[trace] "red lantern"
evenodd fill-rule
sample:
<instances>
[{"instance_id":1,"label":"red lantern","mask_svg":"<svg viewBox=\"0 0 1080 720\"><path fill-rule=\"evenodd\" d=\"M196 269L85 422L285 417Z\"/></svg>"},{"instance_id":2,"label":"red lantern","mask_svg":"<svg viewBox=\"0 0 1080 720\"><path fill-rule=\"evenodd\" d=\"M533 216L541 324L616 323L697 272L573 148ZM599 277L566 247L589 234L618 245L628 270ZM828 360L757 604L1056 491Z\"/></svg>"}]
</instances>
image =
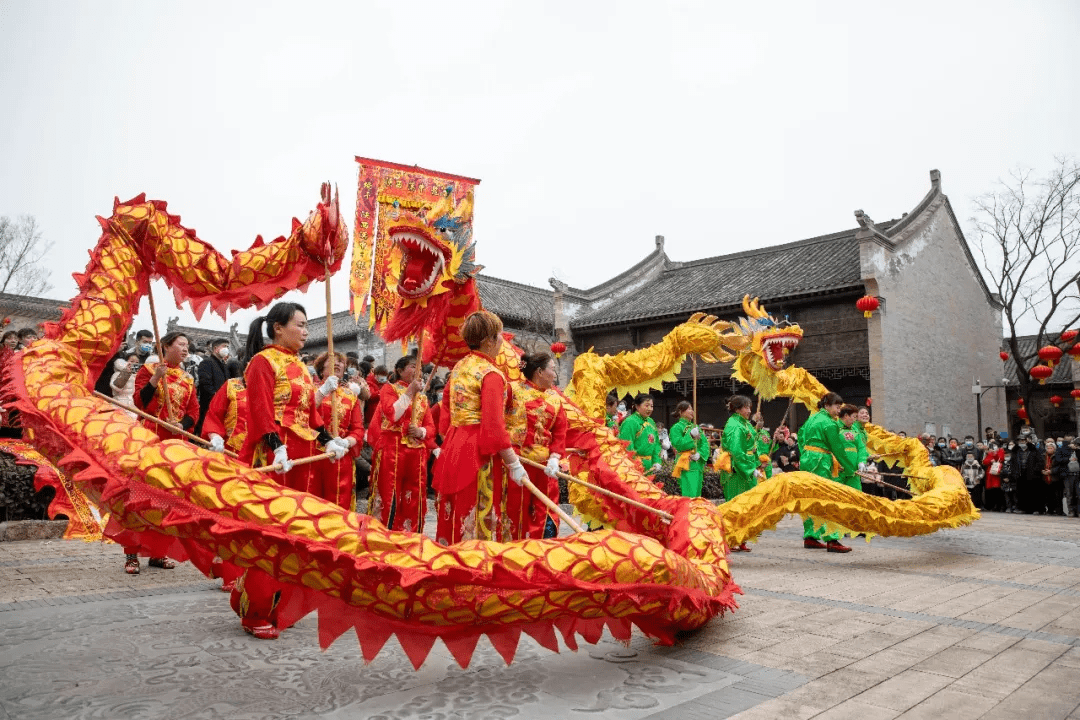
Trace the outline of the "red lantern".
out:
<instances>
[{"instance_id":1,"label":"red lantern","mask_svg":"<svg viewBox=\"0 0 1080 720\"><path fill-rule=\"evenodd\" d=\"M1010 356L1008 352L1004 351L999 352L999 356L1003 362L1007 362Z\"/></svg>"},{"instance_id":2,"label":"red lantern","mask_svg":"<svg viewBox=\"0 0 1080 720\"><path fill-rule=\"evenodd\" d=\"M1040 349L1038 352L1040 359L1044 360L1050 368L1053 368L1056 363L1060 360L1063 354L1062 350L1056 346L1052 345L1048 345Z\"/></svg>"},{"instance_id":3,"label":"red lantern","mask_svg":"<svg viewBox=\"0 0 1080 720\"><path fill-rule=\"evenodd\" d=\"M560 358L562 353L566 351L567 348L565 344L557 341L551 344L550 348L554 355L556 359Z\"/></svg>"},{"instance_id":4,"label":"red lantern","mask_svg":"<svg viewBox=\"0 0 1080 720\"><path fill-rule=\"evenodd\" d=\"M1068 351L1074 362L1080 363L1080 343L1073 345Z\"/></svg>"},{"instance_id":5,"label":"red lantern","mask_svg":"<svg viewBox=\"0 0 1080 720\"><path fill-rule=\"evenodd\" d=\"M1028 420L1028 415L1025 409L1021 407L1018 411L1017 414L1020 419L1026 421Z\"/></svg>"},{"instance_id":6,"label":"red lantern","mask_svg":"<svg viewBox=\"0 0 1080 720\"><path fill-rule=\"evenodd\" d=\"M856 305L857 309L863 311L864 317L868 318L872 317L873 312L878 309L880 304L877 297L867 295L857 300Z\"/></svg>"},{"instance_id":7,"label":"red lantern","mask_svg":"<svg viewBox=\"0 0 1080 720\"><path fill-rule=\"evenodd\" d=\"M1063 331L1060 335L1060 342L1070 342L1076 339L1079 334L1080 336L1080 331L1071 329Z\"/></svg>"},{"instance_id":8,"label":"red lantern","mask_svg":"<svg viewBox=\"0 0 1080 720\"><path fill-rule=\"evenodd\" d=\"M12 321L10 317L4 317L2 322L2 326L7 327L5 326L9 325Z\"/></svg>"},{"instance_id":9,"label":"red lantern","mask_svg":"<svg viewBox=\"0 0 1080 720\"><path fill-rule=\"evenodd\" d=\"M1060 406L1063 401L1063 398L1057 395L1050 396L1050 401L1055 408Z\"/></svg>"},{"instance_id":10,"label":"red lantern","mask_svg":"<svg viewBox=\"0 0 1080 720\"><path fill-rule=\"evenodd\" d=\"M1043 365L1036 365L1030 369L1029 373L1033 379L1038 379L1040 385L1044 385L1049 378L1053 375L1053 368Z\"/></svg>"},{"instance_id":11,"label":"red lantern","mask_svg":"<svg viewBox=\"0 0 1080 720\"><path fill-rule=\"evenodd\" d=\"M1076 402L1080 402L1080 389L1074 389L1069 393Z\"/></svg>"},{"instance_id":12,"label":"red lantern","mask_svg":"<svg viewBox=\"0 0 1080 720\"><path fill-rule=\"evenodd\" d=\"M865 403L868 408L872 406L872 397L867 397Z\"/></svg>"},{"instance_id":13,"label":"red lantern","mask_svg":"<svg viewBox=\"0 0 1080 720\"><path fill-rule=\"evenodd\" d=\"M1025 403L1024 398L1020 397L1022 398L1018 398L1018 405L1022 407Z\"/></svg>"}]
</instances>

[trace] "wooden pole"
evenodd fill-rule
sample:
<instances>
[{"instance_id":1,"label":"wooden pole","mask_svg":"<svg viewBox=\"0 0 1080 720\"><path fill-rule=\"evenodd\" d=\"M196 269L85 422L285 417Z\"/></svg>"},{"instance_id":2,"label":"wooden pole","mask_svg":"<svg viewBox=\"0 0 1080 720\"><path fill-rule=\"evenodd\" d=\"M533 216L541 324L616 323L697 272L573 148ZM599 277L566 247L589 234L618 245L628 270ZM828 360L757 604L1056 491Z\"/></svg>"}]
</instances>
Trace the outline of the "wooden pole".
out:
<instances>
[{"instance_id":1,"label":"wooden pole","mask_svg":"<svg viewBox=\"0 0 1080 720\"><path fill-rule=\"evenodd\" d=\"M913 497L915 494L905 488L894 485L860 472L856 471L856 475L883 488L895 490L906 494Z\"/></svg>"},{"instance_id":2,"label":"wooden pole","mask_svg":"<svg viewBox=\"0 0 1080 720\"><path fill-rule=\"evenodd\" d=\"M582 533L586 531L578 524L544 493L535 486L527 476L522 481L522 485L535 495L546 507L557 515L569 526L577 533Z\"/></svg>"},{"instance_id":3,"label":"wooden pole","mask_svg":"<svg viewBox=\"0 0 1080 720\"><path fill-rule=\"evenodd\" d=\"M164 399L163 405L165 409L167 417L172 418L171 400L167 386L167 375L168 367L165 360L161 336L158 327L155 304L152 292L152 288L148 283L148 299L159 362L166 366L166 374L161 378L162 392Z\"/></svg>"},{"instance_id":4,"label":"wooden pole","mask_svg":"<svg viewBox=\"0 0 1080 720\"><path fill-rule=\"evenodd\" d=\"M333 452L327 452L291 461L293 467L304 465L335 457ZM271 472L281 469L281 464L276 463L270 465L262 466L254 469L259 472Z\"/></svg>"},{"instance_id":5,"label":"wooden pole","mask_svg":"<svg viewBox=\"0 0 1080 720\"><path fill-rule=\"evenodd\" d=\"M97 391L93 391L94 395L120 408L133 413L162 427L189 440L202 446L208 446L209 444L207 440L190 433L177 426L160 419L135 407L129 406ZM224 454L234 458L238 458L238 454L225 449Z\"/></svg>"},{"instance_id":6,"label":"wooden pole","mask_svg":"<svg viewBox=\"0 0 1080 720\"><path fill-rule=\"evenodd\" d=\"M697 370L696 355L691 355L692 363L692 401L694 413L694 423L698 424L697 409Z\"/></svg>"},{"instance_id":7,"label":"wooden pole","mask_svg":"<svg viewBox=\"0 0 1080 720\"><path fill-rule=\"evenodd\" d=\"M336 357L334 352L333 337L331 293L329 259L324 259L325 282L326 315L328 354L328 361L331 367L330 374L336 374ZM338 398L335 391L331 396L331 436L338 437Z\"/></svg>"},{"instance_id":8,"label":"wooden pole","mask_svg":"<svg viewBox=\"0 0 1080 720\"><path fill-rule=\"evenodd\" d=\"M657 515L669 523L673 520L673 516L666 512L608 490L592 483L587 482L566 473L558 472L557 477L586 487L599 493L630 505ZM524 458L520 458L523 463L543 470L546 466L540 463Z\"/></svg>"},{"instance_id":9,"label":"wooden pole","mask_svg":"<svg viewBox=\"0 0 1080 720\"><path fill-rule=\"evenodd\" d=\"M788 416L792 408L794 400L793 396L789 398L789 402L781 421L777 427L777 430L785 424ZM775 435L775 430L774 435L771 443L769 452L770 458L777 447Z\"/></svg>"}]
</instances>

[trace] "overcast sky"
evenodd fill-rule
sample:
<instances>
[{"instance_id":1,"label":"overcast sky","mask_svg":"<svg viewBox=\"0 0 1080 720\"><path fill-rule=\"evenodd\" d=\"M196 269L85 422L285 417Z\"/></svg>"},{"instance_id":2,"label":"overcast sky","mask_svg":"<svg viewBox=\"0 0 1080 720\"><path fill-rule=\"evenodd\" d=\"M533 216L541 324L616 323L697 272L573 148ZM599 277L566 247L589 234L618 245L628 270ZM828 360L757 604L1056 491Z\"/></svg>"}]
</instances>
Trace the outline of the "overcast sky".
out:
<instances>
[{"instance_id":1,"label":"overcast sky","mask_svg":"<svg viewBox=\"0 0 1080 720\"><path fill-rule=\"evenodd\" d=\"M974 199L1017 165L1046 171L1056 155L1080 155L1080 2L1061 1L852 3L476 2L11 2L0 2L0 139L0 215L32 214L53 243L51 298L69 299L99 233L94 215L109 216L114 196L159 198L222 253L288 232L291 216L306 217L324 180L337 182L351 221L359 154L483 179L476 196L477 256L490 275L545 288L552 275L580 288L599 284L652 252L654 235L665 235L668 256L684 261L788 242L853 227L857 207L881 221L913 209L930 187L929 169L941 169L944 189L966 230ZM348 308L347 272L333 279L334 311ZM156 284L158 315L175 315L171 293ZM312 317L325 311L320 284L304 300ZM207 316L204 326L225 328L225 322Z\"/></svg>"}]
</instances>

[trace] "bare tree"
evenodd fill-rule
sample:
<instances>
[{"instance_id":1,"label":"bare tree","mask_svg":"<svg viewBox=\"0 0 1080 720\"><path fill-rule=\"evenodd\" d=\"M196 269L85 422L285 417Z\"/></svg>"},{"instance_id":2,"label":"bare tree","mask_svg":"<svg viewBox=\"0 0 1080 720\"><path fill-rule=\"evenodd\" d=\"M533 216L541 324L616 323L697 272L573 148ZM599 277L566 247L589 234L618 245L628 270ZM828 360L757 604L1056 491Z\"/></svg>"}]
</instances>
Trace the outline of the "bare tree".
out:
<instances>
[{"instance_id":1,"label":"bare tree","mask_svg":"<svg viewBox=\"0 0 1080 720\"><path fill-rule=\"evenodd\" d=\"M49 278L49 273L42 261L52 248L52 243L44 239L33 216L23 215L13 221L6 216L0 217L0 292L21 295L40 295L52 288Z\"/></svg>"},{"instance_id":2,"label":"bare tree","mask_svg":"<svg viewBox=\"0 0 1080 720\"><path fill-rule=\"evenodd\" d=\"M1060 341L1060 331L1072 327L1080 318L1080 168L1074 159L1060 158L1046 178L1032 178L1031 171L1015 171L993 191L976 200L975 239L991 284L1000 296L1004 305L1006 343L1016 363L1016 378L1026 407L1031 407L1030 395L1035 382L1028 372L1039 361L1037 349L1054 343L1066 351L1072 344ZM1033 334L1036 339L1034 350L1022 355L1018 336Z\"/></svg>"}]
</instances>

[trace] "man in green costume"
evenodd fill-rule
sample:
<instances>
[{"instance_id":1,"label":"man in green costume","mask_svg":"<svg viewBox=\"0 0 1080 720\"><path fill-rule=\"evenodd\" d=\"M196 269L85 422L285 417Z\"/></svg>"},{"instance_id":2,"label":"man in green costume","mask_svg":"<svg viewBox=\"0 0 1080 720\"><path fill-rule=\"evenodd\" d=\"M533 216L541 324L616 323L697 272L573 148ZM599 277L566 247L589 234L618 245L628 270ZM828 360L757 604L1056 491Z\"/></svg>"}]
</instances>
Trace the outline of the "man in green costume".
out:
<instances>
[{"instance_id":1,"label":"man in green costume","mask_svg":"<svg viewBox=\"0 0 1080 720\"><path fill-rule=\"evenodd\" d=\"M841 424L840 431L841 440L845 454L854 467L849 469L849 463L841 462L841 472L839 481L857 490L862 490L862 482L856 471L868 455L865 440L865 436L856 425L858 409L854 406L845 404L841 407L838 418Z\"/></svg>"},{"instance_id":2,"label":"man in green costume","mask_svg":"<svg viewBox=\"0 0 1080 720\"><path fill-rule=\"evenodd\" d=\"M659 435L654 421L651 417L653 410L653 400L649 394L640 394L634 398L634 412L622 421L618 436L629 443L628 449L632 455L638 458L646 474L656 474L661 468L661 449Z\"/></svg>"},{"instance_id":3,"label":"man in green costume","mask_svg":"<svg viewBox=\"0 0 1080 720\"><path fill-rule=\"evenodd\" d=\"M841 472L853 474L857 467L857 452L848 453L841 436L841 425L837 418L844 404L842 396L830 391L819 402L820 409L812 415L800 429L798 434L800 449L800 469L830 480L841 482ZM852 549L839 543L839 534L825 534L823 524L809 516L804 519L804 547L810 549L825 548L830 552L847 553Z\"/></svg>"},{"instance_id":4,"label":"man in green costume","mask_svg":"<svg viewBox=\"0 0 1080 720\"><path fill-rule=\"evenodd\" d=\"M681 493L684 497L701 497L704 465L709 457L709 443L707 438L694 421L694 410L690 403L684 400L677 404L675 414L678 419L672 426L669 432L670 443L678 454L673 475L679 480Z\"/></svg>"}]
</instances>

